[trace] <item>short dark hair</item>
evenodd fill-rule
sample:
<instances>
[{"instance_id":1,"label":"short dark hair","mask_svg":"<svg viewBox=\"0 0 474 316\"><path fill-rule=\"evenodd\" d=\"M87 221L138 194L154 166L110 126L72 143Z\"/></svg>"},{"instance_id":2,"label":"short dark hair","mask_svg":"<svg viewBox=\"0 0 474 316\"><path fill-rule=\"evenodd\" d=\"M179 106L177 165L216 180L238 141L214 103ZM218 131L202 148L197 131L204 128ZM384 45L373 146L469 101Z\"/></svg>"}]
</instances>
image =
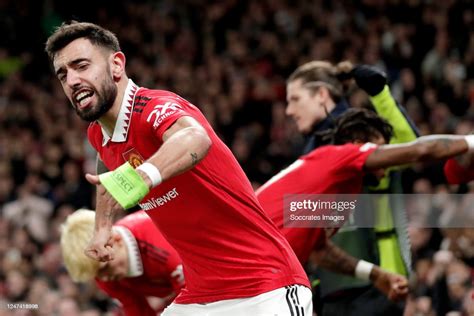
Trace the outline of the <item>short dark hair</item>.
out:
<instances>
[{"instance_id":1,"label":"short dark hair","mask_svg":"<svg viewBox=\"0 0 474 316\"><path fill-rule=\"evenodd\" d=\"M335 120L335 127L332 134L332 144L339 145L356 141L365 142L370 142L374 137L381 136L384 138L386 143L388 143L393 134L393 127L384 119L371 110L363 108L357 109L353 108L348 110L342 115Z\"/></svg>"},{"instance_id":2,"label":"short dark hair","mask_svg":"<svg viewBox=\"0 0 474 316\"><path fill-rule=\"evenodd\" d=\"M87 38L92 44L106 48L114 52L121 51L118 39L114 33L95 24L86 22L80 22L72 20L72 21L62 23L48 39L45 46L45 50L52 62L56 53L73 41L79 38Z\"/></svg>"}]
</instances>

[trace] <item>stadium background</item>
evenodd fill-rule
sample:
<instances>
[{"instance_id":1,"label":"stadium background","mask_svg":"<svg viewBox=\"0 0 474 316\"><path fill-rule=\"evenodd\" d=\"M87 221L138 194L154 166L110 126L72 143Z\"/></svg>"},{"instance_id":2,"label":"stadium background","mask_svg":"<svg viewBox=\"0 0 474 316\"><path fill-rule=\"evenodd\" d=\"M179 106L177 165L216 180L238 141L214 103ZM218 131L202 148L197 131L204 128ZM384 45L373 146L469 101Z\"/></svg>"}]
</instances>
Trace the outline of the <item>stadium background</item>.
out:
<instances>
[{"instance_id":1,"label":"stadium background","mask_svg":"<svg viewBox=\"0 0 474 316\"><path fill-rule=\"evenodd\" d=\"M336 62L344 60L378 66L387 72L394 97L404 105L422 134L441 133L467 134L474 129L474 14L471 1L372 0L358 1L239 1L235 0L213 1L196 0L180 1L98 1L84 0L74 3L66 1L0 0L0 315L100 315L104 309L116 310L113 303L91 285L75 285L62 267L58 241L58 227L65 217L79 207L91 207L93 191L83 178L84 171L94 171L95 155L85 139L87 125L76 117L51 71L43 47L48 34L63 20L73 19L95 22L116 32L127 57L127 72L140 85L174 91L199 106L218 133L231 149L256 187L296 158L301 151L303 142L290 119L285 116L285 78L299 65L314 58ZM406 315L444 315L449 311L474 315L472 275L474 252L474 229L428 229L410 229L414 260L413 288ZM430 193L442 197L445 192L464 193L474 191L471 185L445 186L440 163L406 169L403 180L406 193ZM428 200L420 207L422 216L443 216L443 202ZM6 302L39 303L39 310L7 310ZM367 97L361 90L349 95L352 106L367 106ZM441 249L455 254L451 260Z\"/></svg>"}]
</instances>

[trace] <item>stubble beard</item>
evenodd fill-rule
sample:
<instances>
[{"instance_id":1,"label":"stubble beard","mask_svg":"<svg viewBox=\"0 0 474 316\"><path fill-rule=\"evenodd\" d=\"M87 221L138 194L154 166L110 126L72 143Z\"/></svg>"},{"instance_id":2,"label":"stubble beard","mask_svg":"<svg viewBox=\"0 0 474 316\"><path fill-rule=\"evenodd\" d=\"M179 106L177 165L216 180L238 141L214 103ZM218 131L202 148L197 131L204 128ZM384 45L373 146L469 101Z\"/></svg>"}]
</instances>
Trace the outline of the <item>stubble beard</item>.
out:
<instances>
[{"instance_id":1,"label":"stubble beard","mask_svg":"<svg viewBox=\"0 0 474 316\"><path fill-rule=\"evenodd\" d=\"M93 122L97 120L110 110L116 98L117 94L117 87L114 82L111 76L107 76L100 88L100 92L94 89L94 93L97 98L97 104L88 108L84 110L79 109L77 105L73 105L78 116L85 121L89 122Z\"/></svg>"}]
</instances>

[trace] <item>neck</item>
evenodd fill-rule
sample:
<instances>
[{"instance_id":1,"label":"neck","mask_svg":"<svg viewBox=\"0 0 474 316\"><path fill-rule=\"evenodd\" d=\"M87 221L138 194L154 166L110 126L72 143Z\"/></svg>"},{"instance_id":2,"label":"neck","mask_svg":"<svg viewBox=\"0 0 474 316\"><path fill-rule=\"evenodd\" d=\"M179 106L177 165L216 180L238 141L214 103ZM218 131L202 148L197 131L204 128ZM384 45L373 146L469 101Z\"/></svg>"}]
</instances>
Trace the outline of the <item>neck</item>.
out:
<instances>
[{"instance_id":1,"label":"neck","mask_svg":"<svg viewBox=\"0 0 474 316\"><path fill-rule=\"evenodd\" d=\"M98 121L101 126L106 130L109 135L112 135L114 130L117 118L120 111L121 106L124 96L124 94L128 84L128 77L124 75L117 84L117 95L112 106L107 113L102 116Z\"/></svg>"}]
</instances>

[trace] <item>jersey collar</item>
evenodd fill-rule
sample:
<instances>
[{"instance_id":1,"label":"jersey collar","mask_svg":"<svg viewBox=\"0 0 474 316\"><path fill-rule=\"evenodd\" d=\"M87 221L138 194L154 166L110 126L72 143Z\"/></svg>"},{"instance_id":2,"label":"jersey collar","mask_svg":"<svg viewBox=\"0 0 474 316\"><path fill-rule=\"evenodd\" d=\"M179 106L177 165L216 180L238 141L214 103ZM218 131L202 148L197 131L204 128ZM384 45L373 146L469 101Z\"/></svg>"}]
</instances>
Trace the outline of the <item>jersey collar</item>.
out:
<instances>
[{"instance_id":1,"label":"jersey collar","mask_svg":"<svg viewBox=\"0 0 474 316\"><path fill-rule=\"evenodd\" d=\"M128 273L127 277L137 277L142 275L144 271L141 257L139 248L136 240L132 233L126 227L120 226L114 226L114 230L116 230L122 237L124 241L127 248L129 261L129 266Z\"/></svg>"},{"instance_id":2,"label":"jersey collar","mask_svg":"<svg viewBox=\"0 0 474 316\"><path fill-rule=\"evenodd\" d=\"M130 78L126 87L122 102L115 125L114 131L112 136L108 135L104 128L102 128L102 133L103 137L102 146L104 146L108 143L110 139L114 142L122 142L126 141L131 120L131 116L134 103L135 95L139 88Z\"/></svg>"}]
</instances>

